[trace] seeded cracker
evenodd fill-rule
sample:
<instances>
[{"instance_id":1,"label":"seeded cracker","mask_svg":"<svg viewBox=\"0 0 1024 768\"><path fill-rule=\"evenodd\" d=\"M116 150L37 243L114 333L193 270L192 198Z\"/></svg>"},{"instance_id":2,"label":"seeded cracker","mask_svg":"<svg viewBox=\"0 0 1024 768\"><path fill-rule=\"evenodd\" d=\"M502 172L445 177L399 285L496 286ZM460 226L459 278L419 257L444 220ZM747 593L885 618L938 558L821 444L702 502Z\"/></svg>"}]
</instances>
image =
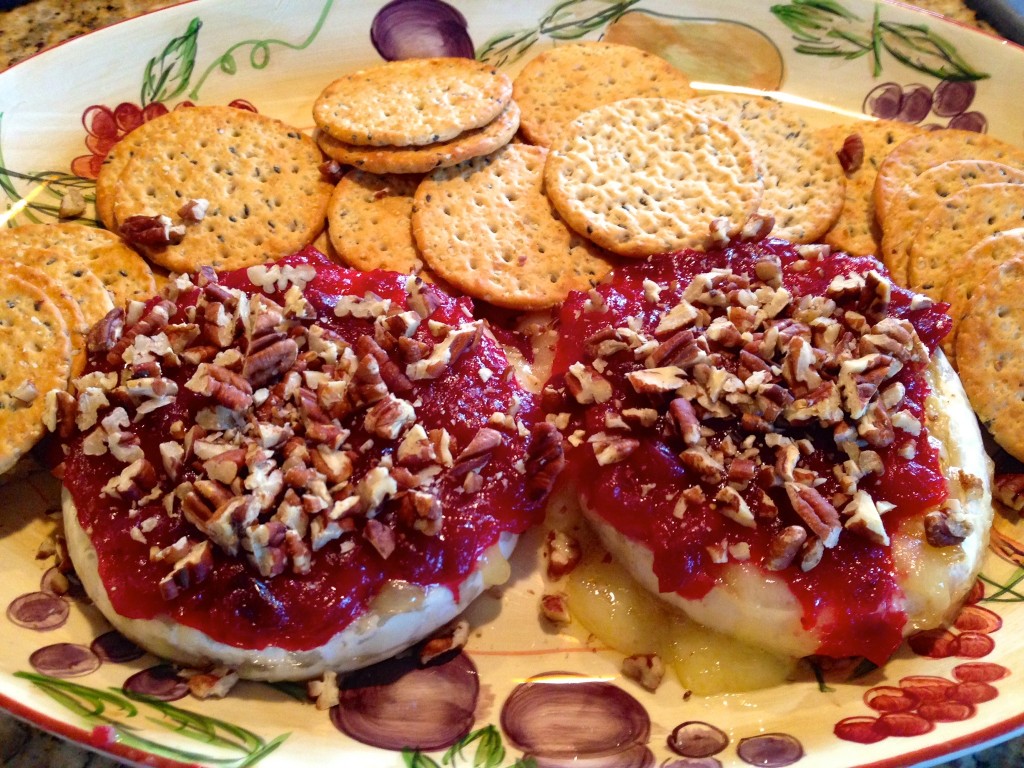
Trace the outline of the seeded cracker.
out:
<instances>
[{"instance_id":1,"label":"seeded cracker","mask_svg":"<svg viewBox=\"0 0 1024 768\"><path fill-rule=\"evenodd\" d=\"M952 359L955 358L955 344L964 315L969 311L974 294L983 283L987 275L996 267L1015 258L1024 258L1024 228L1017 228L998 233L985 238L968 250L961 261L951 269L942 297L949 305L948 313L953 321L953 329L943 342L943 347Z\"/></svg>"},{"instance_id":2,"label":"seeded cracker","mask_svg":"<svg viewBox=\"0 0 1024 768\"><path fill-rule=\"evenodd\" d=\"M528 142L550 147L558 131L566 122L585 111L626 98L665 98L679 100L687 99L695 94L686 75L658 56L628 45L592 41L563 44L541 53L526 64L513 82L513 98L522 110L521 131Z\"/></svg>"},{"instance_id":3,"label":"seeded cracker","mask_svg":"<svg viewBox=\"0 0 1024 768\"><path fill-rule=\"evenodd\" d=\"M379 175L353 169L343 177L336 187L328 207L328 229L332 245L340 258L345 264L362 270L385 269L406 273L418 273L424 266L413 240L411 220L414 193L420 181L420 176Z\"/></svg>"},{"instance_id":4,"label":"seeded cracker","mask_svg":"<svg viewBox=\"0 0 1024 768\"><path fill-rule=\"evenodd\" d=\"M332 187L320 174L321 153L313 140L287 124L259 114L226 107L197 107L170 113L147 124L163 127L147 134L146 152L137 151L125 164L116 186L113 210L119 231L131 216L167 216L179 224L182 205L193 200L206 200L210 204L202 220L185 223L185 236L180 243L163 246L138 245L147 258L173 272L191 272L204 265L227 270L270 261L301 249L312 241L324 227L326 207ZM168 119L182 113L188 117Z\"/></svg>"},{"instance_id":5,"label":"seeded cracker","mask_svg":"<svg viewBox=\"0 0 1024 768\"><path fill-rule=\"evenodd\" d=\"M760 205L760 212L774 217L775 225L771 234L796 243L815 243L834 222L842 207L845 182L842 168L830 145L819 133L811 131L803 119L781 102L764 97L729 94L714 94L690 99L687 104L706 110L716 117L733 123L754 146L763 164L764 195Z\"/></svg>"},{"instance_id":6,"label":"seeded cracker","mask_svg":"<svg viewBox=\"0 0 1024 768\"><path fill-rule=\"evenodd\" d=\"M627 99L586 112L570 122L551 151L545 169L545 190L564 220L574 229L608 250L623 256L639 257L686 248L706 248L710 243L711 221L723 218L730 233L736 233L757 209L763 193L755 151L733 126L688 107L685 102L660 99Z\"/></svg>"},{"instance_id":7,"label":"seeded cracker","mask_svg":"<svg viewBox=\"0 0 1024 768\"><path fill-rule=\"evenodd\" d=\"M44 432L43 419L46 391L66 388L71 369L72 345L68 327L59 309L38 286L12 274L5 274L0 284L0 474L7 472L35 445Z\"/></svg>"},{"instance_id":8,"label":"seeded cracker","mask_svg":"<svg viewBox=\"0 0 1024 768\"><path fill-rule=\"evenodd\" d=\"M55 306L63 318L71 339L72 350L70 375L74 376L79 374L84 368L86 360L86 346L85 337L89 327L85 322L84 317L76 301L58 280L40 269L19 262L5 261L0 264L3 278L16 277L37 287Z\"/></svg>"},{"instance_id":9,"label":"seeded cracker","mask_svg":"<svg viewBox=\"0 0 1024 768\"><path fill-rule=\"evenodd\" d=\"M932 208L920 221L909 252L909 288L940 300L952 269L963 260L968 250L987 236L1006 230L1024 226L1024 185L990 184L970 187L949 197L946 201Z\"/></svg>"},{"instance_id":10,"label":"seeded cracker","mask_svg":"<svg viewBox=\"0 0 1024 768\"><path fill-rule=\"evenodd\" d=\"M996 162L970 159L950 161L928 168L909 179L890 201L885 217L881 222L882 230L881 257L895 280L903 285L908 285L908 272L909 250L918 224L927 211L961 190L980 184L1003 183L1024 184L1024 170L1016 169Z\"/></svg>"},{"instance_id":11,"label":"seeded cracker","mask_svg":"<svg viewBox=\"0 0 1024 768\"><path fill-rule=\"evenodd\" d=\"M88 268L68 260L55 250L36 248L24 248L17 252L16 261L39 270L57 282L64 293L72 297L77 304L82 316L82 320L86 328L90 327L105 316L114 306L110 295L98 277ZM6 264L9 257L0 253L0 263Z\"/></svg>"},{"instance_id":12,"label":"seeded cracker","mask_svg":"<svg viewBox=\"0 0 1024 768\"><path fill-rule=\"evenodd\" d=\"M373 173L382 174L423 174L439 168L448 167L480 155L489 154L509 142L514 136L519 125L519 107L511 101L499 116L483 127L464 132L450 141L413 147L397 146L372 147L347 144L338 140L321 130L316 131L316 141L325 154L340 163Z\"/></svg>"},{"instance_id":13,"label":"seeded cracker","mask_svg":"<svg viewBox=\"0 0 1024 768\"><path fill-rule=\"evenodd\" d=\"M893 199L910 179L931 167L944 162L966 158L992 161L1024 169L1024 151L989 135L965 130L945 129L936 131L930 131L908 140L891 153L880 166L873 193L874 204L881 221L886 217Z\"/></svg>"},{"instance_id":14,"label":"seeded cracker","mask_svg":"<svg viewBox=\"0 0 1024 768\"><path fill-rule=\"evenodd\" d=\"M1024 421L1024 360L1019 351L1024 347L1024 260L1013 259L989 271L972 297L972 305L963 319L956 343L956 350L961 380L975 410L995 441L1018 460L1024 460L1024 431L1019 427Z\"/></svg>"},{"instance_id":15,"label":"seeded cracker","mask_svg":"<svg viewBox=\"0 0 1024 768\"><path fill-rule=\"evenodd\" d=\"M872 195L878 168L886 156L900 143L923 132L924 129L903 122L879 120L829 126L820 130L836 152L841 150L847 138L852 135L859 136L863 141L863 158L858 167L845 173L846 181L843 207L838 218L822 239L833 248L855 255L878 255L880 247L880 232L876 219Z\"/></svg>"},{"instance_id":16,"label":"seeded cracker","mask_svg":"<svg viewBox=\"0 0 1024 768\"><path fill-rule=\"evenodd\" d=\"M115 306L123 306L129 299L147 299L156 292L156 283L152 269L141 256L124 244L118 236L108 231L74 223L55 224L28 224L0 231L0 253L6 258L16 258L16 254L23 249L41 248L53 251L76 268L86 268L95 274L110 294Z\"/></svg>"},{"instance_id":17,"label":"seeded cracker","mask_svg":"<svg viewBox=\"0 0 1024 768\"><path fill-rule=\"evenodd\" d=\"M443 279L472 296L506 308L531 309L553 306L563 300L571 290L586 290L611 271L612 264L596 246L572 232L552 208L543 192L543 170L547 150L524 144L510 144L495 153L426 176L416 191L412 219L414 237L429 267Z\"/></svg>"},{"instance_id":18,"label":"seeded cracker","mask_svg":"<svg viewBox=\"0 0 1024 768\"><path fill-rule=\"evenodd\" d=\"M378 146L417 146L452 140L464 132L484 126L499 116L511 99L512 87L510 78L489 65L470 59L453 57L396 61L344 75L326 87L314 103L313 115L316 125L338 140L348 144Z\"/></svg>"}]
</instances>

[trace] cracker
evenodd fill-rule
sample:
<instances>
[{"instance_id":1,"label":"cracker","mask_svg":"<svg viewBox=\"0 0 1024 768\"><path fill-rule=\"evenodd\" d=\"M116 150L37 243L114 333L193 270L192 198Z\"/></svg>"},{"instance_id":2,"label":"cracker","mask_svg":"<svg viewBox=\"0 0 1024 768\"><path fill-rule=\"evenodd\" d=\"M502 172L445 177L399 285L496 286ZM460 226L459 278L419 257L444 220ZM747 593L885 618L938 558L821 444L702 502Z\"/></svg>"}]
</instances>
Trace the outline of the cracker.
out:
<instances>
[{"instance_id":1,"label":"cracker","mask_svg":"<svg viewBox=\"0 0 1024 768\"><path fill-rule=\"evenodd\" d=\"M649 52L628 45L591 41L564 44L541 53L526 64L513 81L513 98L522 108L521 131L528 142L551 147L559 128L578 114L622 99L639 97L683 100L695 95L687 76L665 60Z\"/></svg>"},{"instance_id":2,"label":"cracker","mask_svg":"<svg viewBox=\"0 0 1024 768\"><path fill-rule=\"evenodd\" d=\"M186 224L186 234L181 243L158 247L140 247L147 258L173 272L191 272L207 265L222 271L270 261L300 250L314 239L324 227L326 207L332 188L320 173L321 153L312 138L278 120L244 110L222 107L196 107L167 114L147 124L161 127L148 133L145 151L140 149L125 163L114 192L114 216L119 228L130 216L167 216L177 221L178 212L187 201L205 199L210 205L201 221Z\"/></svg>"},{"instance_id":3,"label":"cracker","mask_svg":"<svg viewBox=\"0 0 1024 768\"><path fill-rule=\"evenodd\" d=\"M992 161L1024 169L1024 150L986 134L956 129L945 129L927 132L908 140L890 154L880 166L873 191L874 204L880 219L887 217L891 202L909 180L926 169L944 162L966 158Z\"/></svg>"},{"instance_id":4,"label":"cracker","mask_svg":"<svg viewBox=\"0 0 1024 768\"><path fill-rule=\"evenodd\" d=\"M51 249L33 248L25 248L18 251L16 261L42 271L57 282L64 293L72 297L77 304L86 328L90 327L105 316L114 306L110 295L97 275L80 263L65 258L57 251ZM5 260L4 256L0 254L0 261Z\"/></svg>"},{"instance_id":5,"label":"cracker","mask_svg":"<svg viewBox=\"0 0 1024 768\"><path fill-rule=\"evenodd\" d=\"M8 258L25 248L41 248L54 251L74 267L85 267L96 275L110 294L115 306L122 306L131 299L146 299L155 294L156 286L153 270L141 256L129 247L115 234L108 231L74 223L28 224L0 232L0 253Z\"/></svg>"},{"instance_id":6,"label":"cracker","mask_svg":"<svg viewBox=\"0 0 1024 768\"><path fill-rule=\"evenodd\" d=\"M452 140L462 133L488 124L504 110L512 95L511 78L490 65L467 58L452 57L400 60L346 74L328 85L317 98L313 107L313 120L326 133L347 144L378 146L417 146Z\"/></svg>"},{"instance_id":7,"label":"cracker","mask_svg":"<svg viewBox=\"0 0 1024 768\"><path fill-rule=\"evenodd\" d=\"M889 202L886 215L880 222L882 228L881 257L895 280L904 286L908 283L908 251L920 219L931 208L959 191L978 184L1005 183L1024 184L1024 171L997 162L971 159L949 161L930 167L911 177Z\"/></svg>"},{"instance_id":8,"label":"cracker","mask_svg":"<svg viewBox=\"0 0 1024 768\"><path fill-rule=\"evenodd\" d=\"M84 368L86 361L86 335L89 328L77 303L57 279L41 270L18 261L4 261L0 266L4 279L16 277L37 287L57 309L63 318L71 339L72 350L71 357L71 375L78 375Z\"/></svg>"},{"instance_id":9,"label":"cracker","mask_svg":"<svg viewBox=\"0 0 1024 768\"><path fill-rule=\"evenodd\" d=\"M613 264L599 248L570 230L552 208L543 191L543 171L547 150L524 144L509 144L493 154L433 173L421 182L415 194L412 221L414 237L427 264L443 279L472 296L500 306L521 309L545 308L561 302L571 290L587 290L609 272Z\"/></svg>"},{"instance_id":10,"label":"cracker","mask_svg":"<svg viewBox=\"0 0 1024 768\"><path fill-rule=\"evenodd\" d=\"M878 120L833 125L820 130L836 152L841 150L847 137L858 134L864 142L863 160L857 168L845 173L846 182L841 213L822 239L835 249L855 255L878 255L880 236L872 197L878 168L891 151L902 142L923 132L922 128L898 121Z\"/></svg>"},{"instance_id":11,"label":"cracker","mask_svg":"<svg viewBox=\"0 0 1024 768\"><path fill-rule=\"evenodd\" d=\"M989 271L973 295L971 307L963 319L956 343L960 377L974 409L996 442L1018 460L1024 460L1024 431L1019 427L1024 421L1024 360L1019 351L1024 347L1024 259L1013 259Z\"/></svg>"},{"instance_id":12,"label":"cracker","mask_svg":"<svg viewBox=\"0 0 1024 768\"><path fill-rule=\"evenodd\" d=\"M1012 259L1024 257L1024 227L1001 232L984 238L968 250L960 261L951 269L941 299L949 305L948 313L954 322L952 330L943 341L943 347L951 358L955 358L955 344L964 315L968 312L974 294L992 269Z\"/></svg>"},{"instance_id":13,"label":"cracker","mask_svg":"<svg viewBox=\"0 0 1024 768\"><path fill-rule=\"evenodd\" d=\"M774 217L775 225L771 234L796 243L816 242L834 222L842 207L845 182L842 169L830 145L820 133L810 130L802 118L783 103L766 97L735 94L714 94L692 98L687 104L707 110L717 117L732 122L754 146L762 163L764 194L760 206L760 212Z\"/></svg>"},{"instance_id":14,"label":"cracker","mask_svg":"<svg viewBox=\"0 0 1024 768\"><path fill-rule=\"evenodd\" d=\"M418 272L424 267L413 238L411 220L414 194L420 181L420 176L379 175L353 169L343 177L336 187L328 208L328 230L331 242L340 259L348 265L362 270L385 269L408 273Z\"/></svg>"},{"instance_id":15,"label":"cracker","mask_svg":"<svg viewBox=\"0 0 1024 768\"><path fill-rule=\"evenodd\" d=\"M951 271L963 260L970 249L985 237L1006 230L1024 226L1024 185L988 184L970 187L950 196L942 203L932 208L920 221L909 251L908 274L910 287L937 300L941 298Z\"/></svg>"},{"instance_id":16,"label":"cracker","mask_svg":"<svg viewBox=\"0 0 1024 768\"><path fill-rule=\"evenodd\" d=\"M510 102L499 116L483 127L465 132L451 140L417 147L388 146L376 147L362 146L344 143L321 130L317 130L315 138L322 151L329 157L343 164L376 174L423 174L439 168L448 167L484 154L488 154L505 145L514 137L519 125L520 109L514 102Z\"/></svg>"},{"instance_id":17,"label":"cracker","mask_svg":"<svg viewBox=\"0 0 1024 768\"><path fill-rule=\"evenodd\" d=\"M641 257L686 248L706 248L711 244L710 225L714 219L724 219L730 232L736 233L757 209L763 193L755 152L749 142L732 126L678 101L640 98L623 100L587 111L570 122L550 151L545 171L545 190L559 212L572 228L611 252L624 256Z\"/></svg>"},{"instance_id":18,"label":"cracker","mask_svg":"<svg viewBox=\"0 0 1024 768\"><path fill-rule=\"evenodd\" d=\"M71 369L72 345L67 323L56 305L39 286L13 274L6 274L0 284L0 474L8 471L34 446L44 433L43 419L46 395L49 390L66 388Z\"/></svg>"}]
</instances>

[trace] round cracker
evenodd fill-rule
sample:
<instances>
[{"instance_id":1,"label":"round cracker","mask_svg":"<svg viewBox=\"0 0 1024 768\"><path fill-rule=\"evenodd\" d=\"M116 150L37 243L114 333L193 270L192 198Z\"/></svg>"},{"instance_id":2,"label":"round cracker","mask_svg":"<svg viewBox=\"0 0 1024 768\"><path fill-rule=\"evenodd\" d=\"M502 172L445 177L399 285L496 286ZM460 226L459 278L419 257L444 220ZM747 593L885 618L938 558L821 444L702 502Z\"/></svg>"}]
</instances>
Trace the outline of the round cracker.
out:
<instances>
[{"instance_id":1,"label":"round cracker","mask_svg":"<svg viewBox=\"0 0 1024 768\"><path fill-rule=\"evenodd\" d=\"M957 192L979 184L1002 183L1024 184L1024 171L992 161L970 159L949 161L927 168L915 176L911 177L889 202L886 215L881 221L882 232L881 257L895 280L904 286L908 284L908 251L920 219L931 208Z\"/></svg>"},{"instance_id":2,"label":"round cracker","mask_svg":"<svg viewBox=\"0 0 1024 768\"><path fill-rule=\"evenodd\" d=\"M196 107L167 114L148 123L161 129L148 132L145 150L137 151L124 165L114 192L114 216L119 228L130 216L175 216L187 201L205 199L210 203L203 220L187 224L183 242L160 247L142 247L147 258L173 272L192 272L205 265L224 271L271 261L294 252L309 244L323 229L327 205L332 187L319 172L322 156L313 139L281 121L252 112L226 107Z\"/></svg>"},{"instance_id":3,"label":"round cracker","mask_svg":"<svg viewBox=\"0 0 1024 768\"><path fill-rule=\"evenodd\" d=\"M949 277L942 294L942 300L949 304L948 313L953 321L953 328L943 341L943 347L955 363L956 340L963 318L970 308L973 296L989 272L995 267L1015 258L1024 257L1024 226L988 236L969 249L961 260L950 270Z\"/></svg>"},{"instance_id":4,"label":"round cracker","mask_svg":"<svg viewBox=\"0 0 1024 768\"><path fill-rule=\"evenodd\" d=\"M897 121L877 120L829 126L820 130L836 152L841 150L846 139L852 135L858 135L863 141L864 148L863 159L858 167L845 173L846 182L842 210L823 238L824 242L836 249L855 255L876 255L879 251L880 233L872 197L878 168L887 156L901 143L923 132L923 128Z\"/></svg>"},{"instance_id":5,"label":"round cracker","mask_svg":"<svg viewBox=\"0 0 1024 768\"><path fill-rule=\"evenodd\" d=\"M997 443L1018 460L1024 460L1024 432L1019 428L1024 421L1024 359L1020 354L1024 337L1024 259L1012 259L990 270L973 295L971 307L963 319L956 342L956 348L960 377L976 412Z\"/></svg>"},{"instance_id":6,"label":"round cracker","mask_svg":"<svg viewBox=\"0 0 1024 768\"><path fill-rule=\"evenodd\" d=\"M602 105L628 98L638 97L683 100L695 95L688 77L665 60L649 52L627 45L604 42L585 41L561 45L543 52L528 62L513 81L513 98L522 108L521 128L523 136L531 143L550 147L561 127L577 115Z\"/></svg>"},{"instance_id":7,"label":"round cracker","mask_svg":"<svg viewBox=\"0 0 1024 768\"><path fill-rule=\"evenodd\" d=\"M50 389L65 389L71 370L72 344L68 326L61 311L40 286L13 274L5 274L5 279L0 282L0 474L9 470L34 446L44 433L43 419L46 395Z\"/></svg>"},{"instance_id":8,"label":"round cracker","mask_svg":"<svg viewBox=\"0 0 1024 768\"><path fill-rule=\"evenodd\" d=\"M874 205L881 220L887 216L891 202L909 180L928 168L944 162L966 158L993 161L1019 168L1024 168L1024 150L986 134L956 129L943 129L927 132L908 140L890 154L879 166L873 193Z\"/></svg>"},{"instance_id":9,"label":"round cracker","mask_svg":"<svg viewBox=\"0 0 1024 768\"><path fill-rule=\"evenodd\" d=\"M146 299L155 294L156 286L153 271L146 261L112 232L75 223L27 224L0 232L0 256L17 258L18 251L28 248L41 248L54 251L71 264L89 269L98 277L111 296L115 306L122 306L131 299Z\"/></svg>"},{"instance_id":10,"label":"round cracker","mask_svg":"<svg viewBox=\"0 0 1024 768\"><path fill-rule=\"evenodd\" d=\"M756 155L750 143L734 127L680 101L638 98L619 101L590 110L571 121L551 149L545 168L545 190L560 214L571 227L611 252L628 257L640 257L687 248L706 248L711 244L710 225L716 219L726 220L730 233L736 233L757 209L763 193Z\"/></svg>"},{"instance_id":11,"label":"round cracker","mask_svg":"<svg viewBox=\"0 0 1024 768\"><path fill-rule=\"evenodd\" d=\"M510 102L499 116L485 126L461 134L452 140L418 147L405 147L399 146L377 147L359 146L342 142L321 130L317 130L315 138L322 151L329 157L341 163L375 174L421 174L460 163L478 156L491 153L512 140L519 125L520 109L514 102Z\"/></svg>"},{"instance_id":12,"label":"round cracker","mask_svg":"<svg viewBox=\"0 0 1024 768\"><path fill-rule=\"evenodd\" d=\"M417 273L424 267L413 238L411 221L414 194L420 181L420 176L380 175L353 169L343 177L334 190L328 209L328 230L331 242L340 259L348 265L362 270L385 269L407 273Z\"/></svg>"},{"instance_id":13,"label":"round cracker","mask_svg":"<svg viewBox=\"0 0 1024 768\"><path fill-rule=\"evenodd\" d=\"M547 150L524 144L509 144L493 154L433 173L421 182L415 194L412 221L414 238L428 265L442 278L469 295L500 306L522 309L546 308L562 301L571 290L588 290L611 270L612 264L600 249L571 231L552 208L543 191L543 171Z\"/></svg>"},{"instance_id":14,"label":"round cracker","mask_svg":"<svg viewBox=\"0 0 1024 768\"><path fill-rule=\"evenodd\" d=\"M760 204L760 212L775 218L772 235L797 243L814 243L829 229L842 208L845 182L842 169L830 145L819 132L811 131L801 117L781 102L766 97L724 93L696 97L688 101L689 105L705 109L718 118L732 122L754 146L762 163L764 194Z\"/></svg>"},{"instance_id":15,"label":"round cracker","mask_svg":"<svg viewBox=\"0 0 1024 768\"><path fill-rule=\"evenodd\" d=\"M17 261L30 267L40 270L58 282L63 292L73 298L77 304L87 329L104 317L114 306L110 295L97 275L80 263L66 259L57 250L38 248L24 248L17 253Z\"/></svg>"},{"instance_id":16,"label":"round cracker","mask_svg":"<svg viewBox=\"0 0 1024 768\"><path fill-rule=\"evenodd\" d=\"M63 318L71 340L71 376L77 375L84 369L86 361L86 335L89 329L81 310L73 297L59 280L42 270L18 261L5 261L2 265L4 278L16 277L39 288L58 310Z\"/></svg>"},{"instance_id":17,"label":"round cracker","mask_svg":"<svg viewBox=\"0 0 1024 768\"><path fill-rule=\"evenodd\" d=\"M967 188L949 197L942 203L932 208L921 220L910 247L908 267L909 287L934 299L940 299L951 272L973 246L986 237L999 232L1024 226L1024 186L1007 184L986 184Z\"/></svg>"},{"instance_id":18,"label":"round cracker","mask_svg":"<svg viewBox=\"0 0 1024 768\"><path fill-rule=\"evenodd\" d=\"M328 85L317 98L313 107L314 122L326 133L347 144L377 146L417 146L452 140L464 132L489 124L504 110L512 95L511 79L491 65L466 58L453 57L399 60L347 74Z\"/></svg>"}]
</instances>

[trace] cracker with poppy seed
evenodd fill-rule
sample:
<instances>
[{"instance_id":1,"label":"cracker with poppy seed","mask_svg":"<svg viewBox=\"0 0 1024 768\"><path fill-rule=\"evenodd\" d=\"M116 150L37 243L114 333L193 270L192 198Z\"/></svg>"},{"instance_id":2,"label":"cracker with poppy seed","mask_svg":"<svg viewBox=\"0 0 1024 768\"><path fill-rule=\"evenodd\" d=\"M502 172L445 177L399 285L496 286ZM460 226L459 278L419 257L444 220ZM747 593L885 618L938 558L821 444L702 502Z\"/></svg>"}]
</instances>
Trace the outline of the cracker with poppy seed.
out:
<instances>
[{"instance_id":1,"label":"cracker with poppy seed","mask_svg":"<svg viewBox=\"0 0 1024 768\"><path fill-rule=\"evenodd\" d=\"M429 145L454 139L461 134L488 124L500 115L512 98L512 82L508 75L487 64L464 57L409 59L389 62L343 75L323 89L313 104L313 118L318 127L341 142L372 147Z\"/></svg>"},{"instance_id":2,"label":"cracker with poppy seed","mask_svg":"<svg viewBox=\"0 0 1024 768\"><path fill-rule=\"evenodd\" d=\"M416 189L412 218L413 237L428 266L445 281L472 296L500 306L521 309L536 309L557 305L572 290L587 290L613 268L609 254L571 230L549 203L543 192L543 171L547 150L526 144L509 144L493 154L429 174Z\"/></svg>"},{"instance_id":3,"label":"cracker with poppy seed","mask_svg":"<svg viewBox=\"0 0 1024 768\"><path fill-rule=\"evenodd\" d=\"M684 99L696 95L687 76L667 61L651 53L632 46L600 41L581 41L558 46L545 51L529 61L513 81L513 98L523 111L520 130L529 143L550 147L562 126L581 112L622 99L638 97Z\"/></svg>"},{"instance_id":4,"label":"cracker with poppy seed","mask_svg":"<svg viewBox=\"0 0 1024 768\"><path fill-rule=\"evenodd\" d=\"M544 172L545 191L560 215L573 229L614 254L636 258L686 248L706 249L716 241L713 229L726 238L739 232L760 205L764 190L756 153L750 142L733 126L681 101L652 98L625 99L587 111L568 123L549 153Z\"/></svg>"},{"instance_id":5,"label":"cracker with poppy seed","mask_svg":"<svg viewBox=\"0 0 1024 768\"><path fill-rule=\"evenodd\" d=\"M332 185L321 175L322 154L313 139L282 121L248 111L225 107L197 107L167 114L150 122L145 151L137 151L125 164L114 191L113 210L119 234L152 261L173 272L193 272L203 265L225 270L270 261L302 249L322 231Z\"/></svg>"}]
</instances>

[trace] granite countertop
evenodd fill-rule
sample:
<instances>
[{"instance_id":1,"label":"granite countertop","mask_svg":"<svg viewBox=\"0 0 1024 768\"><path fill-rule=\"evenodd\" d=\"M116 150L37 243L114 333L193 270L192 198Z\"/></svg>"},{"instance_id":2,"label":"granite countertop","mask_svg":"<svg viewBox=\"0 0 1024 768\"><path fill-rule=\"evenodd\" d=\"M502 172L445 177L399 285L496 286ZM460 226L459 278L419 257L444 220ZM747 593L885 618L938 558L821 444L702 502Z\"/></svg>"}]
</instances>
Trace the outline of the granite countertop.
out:
<instances>
[{"instance_id":1,"label":"granite countertop","mask_svg":"<svg viewBox=\"0 0 1024 768\"><path fill-rule=\"evenodd\" d=\"M65 0L32 0L12 9L0 11L0 71L31 55L77 35L154 10L176 4L165 0L112 0L108 2L81 1L70 3ZM118 768L121 764L51 736L0 711L0 768L40 768L44 766L61 766L65 768ZM1024 763L1024 736L980 753L953 761L937 768L1020 768ZM992 31L991 27L962 0L918 0L911 4L945 15L962 23Z\"/></svg>"}]
</instances>

